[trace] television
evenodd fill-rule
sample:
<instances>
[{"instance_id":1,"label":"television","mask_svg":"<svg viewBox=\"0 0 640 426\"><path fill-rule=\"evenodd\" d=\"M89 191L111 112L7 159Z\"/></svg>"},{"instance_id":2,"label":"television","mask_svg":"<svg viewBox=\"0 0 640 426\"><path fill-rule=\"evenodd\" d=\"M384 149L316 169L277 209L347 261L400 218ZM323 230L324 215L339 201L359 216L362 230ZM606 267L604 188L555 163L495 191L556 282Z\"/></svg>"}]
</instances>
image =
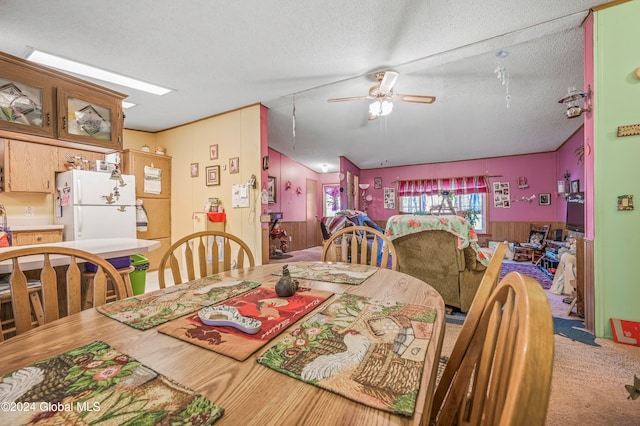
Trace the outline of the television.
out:
<instances>
[{"instance_id":1,"label":"television","mask_svg":"<svg viewBox=\"0 0 640 426\"><path fill-rule=\"evenodd\" d=\"M585 203L584 192L579 192L575 193L571 193L567 198L567 203L565 227L569 231L584 233L585 227L585 216L584 205Z\"/></svg>"}]
</instances>

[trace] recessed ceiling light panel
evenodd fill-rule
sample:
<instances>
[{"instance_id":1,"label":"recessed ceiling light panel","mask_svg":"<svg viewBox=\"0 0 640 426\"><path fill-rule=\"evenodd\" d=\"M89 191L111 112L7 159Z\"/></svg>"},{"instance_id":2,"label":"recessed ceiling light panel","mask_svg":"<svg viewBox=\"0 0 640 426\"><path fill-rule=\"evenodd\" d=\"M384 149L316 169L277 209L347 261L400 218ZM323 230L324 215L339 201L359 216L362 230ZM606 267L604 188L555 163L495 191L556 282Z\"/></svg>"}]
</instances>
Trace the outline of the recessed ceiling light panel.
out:
<instances>
[{"instance_id":1,"label":"recessed ceiling light panel","mask_svg":"<svg viewBox=\"0 0 640 426\"><path fill-rule=\"evenodd\" d=\"M173 91L173 90L108 71L43 52L37 50L33 50L26 59L36 63L58 69L116 84L157 95L163 95Z\"/></svg>"}]
</instances>

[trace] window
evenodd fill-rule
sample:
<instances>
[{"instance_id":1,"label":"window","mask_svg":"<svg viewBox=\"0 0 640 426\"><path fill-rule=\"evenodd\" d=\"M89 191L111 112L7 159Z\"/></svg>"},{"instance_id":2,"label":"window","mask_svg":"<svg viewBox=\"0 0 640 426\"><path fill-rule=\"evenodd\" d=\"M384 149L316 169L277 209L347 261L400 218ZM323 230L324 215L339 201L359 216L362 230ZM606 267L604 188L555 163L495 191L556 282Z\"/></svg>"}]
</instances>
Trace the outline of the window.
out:
<instances>
[{"instance_id":1,"label":"window","mask_svg":"<svg viewBox=\"0 0 640 426\"><path fill-rule=\"evenodd\" d=\"M428 179L408 180L399 182L399 203L400 213L411 213L422 212L429 213L436 212L441 206L448 207L447 201L450 201L452 207L458 212L464 211L473 212L473 216L466 215L473 224L477 233L486 233L488 221L487 216L488 209L487 202L488 182L486 176L468 176L459 177Z\"/></svg>"},{"instance_id":2,"label":"window","mask_svg":"<svg viewBox=\"0 0 640 426\"><path fill-rule=\"evenodd\" d=\"M334 217L336 212L341 210L341 201L340 197L341 193L339 184L327 184L323 186L323 217Z\"/></svg>"},{"instance_id":3,"label":"window","mask_svg":"<svg viewBox=\"0 0 640 426\"><path fill-rule=\"evenodd\" d=\"M485 233L486 227L487 198L485 193L474 193L468 194L453 195L451 202L457 212L473 210L477 213L477 219L474 224L474 228L477 233ZM399 196L400 213L409 213L424 212L428 213L438 209L443 201L444 196L423 194L412 196Z\"/></svg>"}]
</instances>

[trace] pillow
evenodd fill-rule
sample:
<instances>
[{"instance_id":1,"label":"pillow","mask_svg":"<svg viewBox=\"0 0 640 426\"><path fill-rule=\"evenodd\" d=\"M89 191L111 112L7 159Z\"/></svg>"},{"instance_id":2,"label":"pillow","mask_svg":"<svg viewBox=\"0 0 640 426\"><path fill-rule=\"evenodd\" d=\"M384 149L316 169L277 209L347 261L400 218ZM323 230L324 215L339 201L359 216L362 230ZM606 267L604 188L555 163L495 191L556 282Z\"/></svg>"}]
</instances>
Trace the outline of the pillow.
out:
<instances>
[{"instance_id":1,"label":"pillow","mask_svg":"<svg viewBox=\"0 0 640 426\"><path fill-rule=\"evenodd\" d=\"M542 246L544 242L544 236L545 236L544 232L531 231L529 241L535 249L542 249Z\"/></svg>"}]
</instances>

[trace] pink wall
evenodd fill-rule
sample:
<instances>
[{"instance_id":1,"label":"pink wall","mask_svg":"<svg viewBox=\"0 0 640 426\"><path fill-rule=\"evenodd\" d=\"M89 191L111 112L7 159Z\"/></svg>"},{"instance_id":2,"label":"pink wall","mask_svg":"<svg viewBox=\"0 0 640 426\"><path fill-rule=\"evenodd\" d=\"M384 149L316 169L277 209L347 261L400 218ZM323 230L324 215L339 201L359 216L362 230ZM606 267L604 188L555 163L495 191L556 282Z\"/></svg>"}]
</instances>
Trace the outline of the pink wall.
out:
<instances>
[{"instance_id":1,"label":"pink wall","mask_svg":"<svg viewBox=\"0 0 640 426\"><path fill-rule=\"evenodd\" d=\"M368 208L368 214L373 220L386 221L389 217L398 213L397 208L393 210L383 209L383 189L374 189L374 177L382 177L382 188L389 187L397 188L397 181L404 180L426 178L444 178L456 176L488 175L490 185L496 182L509 182L512 196L511 208L495 208L491 202L489 216L491 221L511 221L534 222L540 221L561 222L565 220L566 208L566 200L557 195L557 181L562 179L566 169L570 172L572 180L580 179L582 188L584 176L582 166L578 165L574 152L583 139L583 132L581 128L557 152L552 152L445 163L428 164L380 169L361 170L345 158L341 158L341 170L346 174L347 169L360 176L360 183L369 183L370 187L366 192L374 197ZM269 149L270 163L267 175L277 177L276 203L263 207L263 214L268 211L284 213L284 221L306 221L306 178L318 181L318 217L322 217L322 184L346 184L346 180L340 181L337 172L333 173L319 174L305 167L276 151ZM520 198L547 192L551 195L551 204L547 206L539 206L537 198L531 203L523 202ZM521 189L517 187L517 180L521 175L527 178L529 188ZM291 181L291 190L284 189L286 181ZM295 190L299 186L303 194L297 195Z\"/></svg>"},{"instance_id":2,"label":"pink wall","mask_svg":"<svg viewBox=\"0 0 640 426\"><path fill-rule=\"evenodd\" d=\"M585 148L584 167L585 195L586 206L585 211L585 236L588 238L594 238L594 179L594 127L593 112L584 113L584 144ZM591 86L592 90L595 90L594 77L594 57L593 26L594 16L592 12L587 18L584 27L584 83L585 87Z\"/></svg>"},{"instance_id":3,"label":"pink wall","mask_svg":"<svg viewBox=\"0 0 640 426\"><path fill-rule=\"evenodd\" d=\"M509 182L512 195L511 208L496 208L491 204L489 215L491 221L524 221L522 222L564 220L564 210L560 209L562 198L556 197L557 185L556 170L558 169L556 152L473 160L447 163L428 164L380 169L360 171L360 182L372 184L367 192L374 197L367 212L372 219L382 221L397 213L397 210L383 209L383 189L373 189L373 177L382 177L382 187L397 187L397 181L424 178L442 178L458 176L488 175L490 184L497 182ZM526 197L542 193L551 193L551 205L545 206L538 205L537 199L530 204L520 201L520 197ZM520 175L528 179L529 188L520 190L517 186L517 179Z\"/></svg>"},{"instance_id":4,"label":"pink wall","mask_svg":"<svg viewBox=\"0 0 640 426\"><path fill-rule=\"evenodd\" d=\"M580 191L585 191L586 187L586 183L584 177L584 166L578 163L578 158L575 153L576 149L583 145L584 139L584 125L568 140L560 147L556 153L556 159L557 165L556 172L557 180L563 180L564 173L568 171L570 175L569 181L579 180ZM566 217L566 202L559 202L556 221L565 221ZM562 201L561 197L558 201ZM579 120L581 118L574 118Z\"/></svg>"},{"instance_id":5,"label":"pink wall","mask_svg":"<svg viewBox=\"0 0 640 426\"><path fill-rule=\"evenodd\" d=\"M306 221L306 180L311 179L319 181L319 174L294 161L282 154L269 148L270 166L269 164L268 176L276 177L276 202L262 207L269 212L284 212L283 221L287 222L302 221ZM319 184L318 189L319 199L318 203L320 216L322 202L321 193L321 185ZM291 182L291 189L285 191L285 182ZM296 193L297 188L301 188L301 194Z\"/></svg>"}]
</instances>

